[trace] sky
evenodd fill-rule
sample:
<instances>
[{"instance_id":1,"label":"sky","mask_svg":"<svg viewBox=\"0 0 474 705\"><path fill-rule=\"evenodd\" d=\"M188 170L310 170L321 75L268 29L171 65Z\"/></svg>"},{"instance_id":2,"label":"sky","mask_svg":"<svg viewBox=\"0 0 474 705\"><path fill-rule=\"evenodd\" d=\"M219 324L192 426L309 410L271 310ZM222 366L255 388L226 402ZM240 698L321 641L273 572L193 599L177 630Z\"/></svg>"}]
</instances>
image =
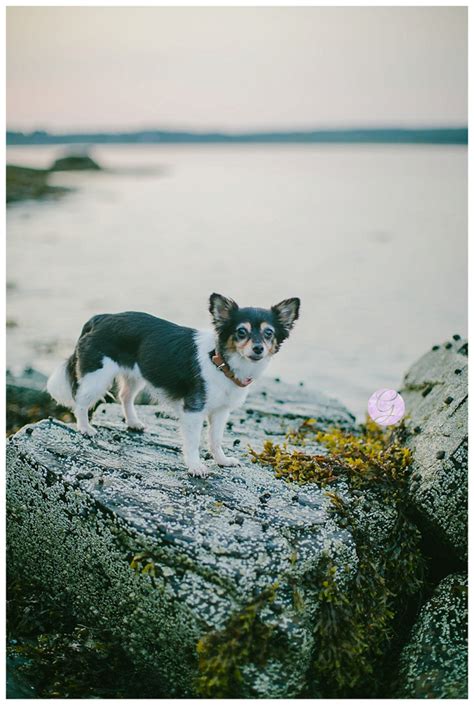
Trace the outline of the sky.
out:
<instances>
[{"instance_id":1,"label":"sky","mask_svg":"<svg viewBox=\"0 0 474 705\"><path fill-rule=\"evenodd\" d=\"M356 126L444 126L467 124L467 9L462 7L7 7L7 128L20 130L47 129L53 131L164 128L222 129L226 130L330 128Z\"/></svg>"}]
</instances>

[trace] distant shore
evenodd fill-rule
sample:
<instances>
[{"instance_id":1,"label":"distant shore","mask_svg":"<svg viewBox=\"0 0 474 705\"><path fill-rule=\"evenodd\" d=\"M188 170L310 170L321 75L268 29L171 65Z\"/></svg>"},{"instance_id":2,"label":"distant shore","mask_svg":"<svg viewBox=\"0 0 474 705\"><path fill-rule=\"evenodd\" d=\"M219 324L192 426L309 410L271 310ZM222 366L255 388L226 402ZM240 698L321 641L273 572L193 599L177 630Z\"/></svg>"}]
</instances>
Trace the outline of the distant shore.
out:
<instances>
[{"instance_id":1,"label":"distant shore","mask_svg":"<svg viewBox=\"0 0 474 705\"><path fill-rule=\"evenodd\" d=\"M303 131L271 131L234 133L160 130L152 130L121 132L69 133L55 134L44 131L26 133L15 131L7 131L7 145L90 144L115 144L119 143L130 144L144 143L181 144L274 144L281 143L298 144L329 143L354 144L358 143L375 144L419 144L468 145L468 127L453 127L449 128L378 128L317 130Z\"/></svg>"},{"instance_id":2,"label":"distant shore","mask_svg":"<svg viewBox=\"0 0 474 705\"><path fill-rule=\"evenodd\" d=\"M61 186L52 186L49 182L49 178L52 172L85 170L100 171L101 167L90 157L86 154L67 154L57 160L47 169L40 169L11 164L6 164L6 200L7 204L18 201L42 198L48 196L61 196L72 189Z\"/></svg>"},{"instance_id":3,"label":"distant shore","mask_svg":"<svg viewBox=\"0 0 474 705\"><path fill-rule=\"evenodd\" d=\"M48 196L60 196L69 190L63 187L52 186L47 182L50 174L49 170L29 168L15 165L7 165L6 170L6 200L7 204L19 201L25 200L42 198Z\"/></svg>"}]
</instances>

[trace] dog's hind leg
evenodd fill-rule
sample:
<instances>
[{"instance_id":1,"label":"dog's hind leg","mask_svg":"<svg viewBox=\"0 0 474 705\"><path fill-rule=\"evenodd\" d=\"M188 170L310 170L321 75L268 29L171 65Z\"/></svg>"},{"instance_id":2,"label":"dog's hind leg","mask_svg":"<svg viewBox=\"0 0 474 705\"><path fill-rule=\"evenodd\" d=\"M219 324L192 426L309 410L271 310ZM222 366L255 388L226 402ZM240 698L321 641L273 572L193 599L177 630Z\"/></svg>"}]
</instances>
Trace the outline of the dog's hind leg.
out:
<instances>
[{"instance_id":1,"label":"dog's hind leg","mask_svg":"<svg viewBox=\"0 0 474 705\"><path fill-rule=\"evenodd\" d=\"M119 396L121 403L127 426L131 429L140 431L145 428L144 424L138 418L134 404L134 401L137 395L144 387L146 383L142 377L132 373L133 374L121 374L119 380Z\"/></svg>"},{"instance_id":2,"label":"dog's hind leg","mask_svg":"<svg viewBox=\"0 0 474 705\"><path fill-rule=\"evenodd\" d=\"M80 379L75 397L75 406L74 411L77 422L78 430L85 435L94 435L98 432L89 424L88 411L95 403L101 399L110 388L119 369L117 364L109 358L104 358L102 367L92 372L88 372Z\"/></svg>"}]
</instances>

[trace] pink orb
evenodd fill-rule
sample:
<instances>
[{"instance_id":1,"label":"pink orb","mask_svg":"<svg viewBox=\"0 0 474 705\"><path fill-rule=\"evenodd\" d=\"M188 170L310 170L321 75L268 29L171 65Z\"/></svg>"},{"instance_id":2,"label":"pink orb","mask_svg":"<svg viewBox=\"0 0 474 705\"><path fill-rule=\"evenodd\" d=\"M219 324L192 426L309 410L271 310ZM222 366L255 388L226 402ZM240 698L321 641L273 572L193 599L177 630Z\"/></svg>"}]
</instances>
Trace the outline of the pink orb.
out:
<instances>
[{"instance_id":1,"label":"pink orb","mask_svg":"<svg viewBox=\"0 0 474 705\"><path fill-rule=\"evenodd\" d=\"M381 426L387 426L396 424L401 420L405 413L405 404L403 399L399 393L395 390L387 388L382 388L373 393L369 399L368 404L368 412L371 419Z\"/></svg>"}]
</instances>

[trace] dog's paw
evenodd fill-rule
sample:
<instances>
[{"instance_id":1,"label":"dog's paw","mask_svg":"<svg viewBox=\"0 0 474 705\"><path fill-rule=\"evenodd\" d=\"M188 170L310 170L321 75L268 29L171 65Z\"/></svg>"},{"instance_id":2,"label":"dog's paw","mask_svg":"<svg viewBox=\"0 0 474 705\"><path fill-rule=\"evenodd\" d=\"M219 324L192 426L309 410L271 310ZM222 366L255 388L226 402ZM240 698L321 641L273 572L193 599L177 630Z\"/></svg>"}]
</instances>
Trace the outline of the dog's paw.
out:
<instances>
[{"instance_id":1,"label":"dog's paw","mask_svg":"<svg viewBox=\"0 0 474 705\"><path fill-rule=\"evenodd\" d=\"M194 466L188 467L188 474L195 477L205 477L209 475L209 470L207 466L203 464L199 464Z\"/></svg>"},{"instance_id":2,"label":"dog's paw","mask_svg":"<svg viewBox=\"0 0 474 705\"><path fill-rule=\"evenodd\" d=\"M223 458L216 459L217 464L222 467L231 467L240 465L240 461L237 458L224 456Z\"/></svg>"},{"instance_id":3,"label":"dog's paw","mask_svg":"<svg viewBox=\"0 0 474 705\"><path fill-rule=\"evenodd\" d=\"M79 428L78 431L83 435L87 437L92 437L98 434L98 430L91 426L89 426L84 428Z\"/></svg>"},{"instance_id":4,"label":"dog's paw","mask_svg":"<svg viewBox=\"0 0 474 705\"><path fill-rule=\"evenodd\" d=\"M127 429L130 431L138 432L142 432L144 431L146 427L145 426L142 422L137 420L136 422L132 422L127 424Z\"/></svg>"}]
</instances>

